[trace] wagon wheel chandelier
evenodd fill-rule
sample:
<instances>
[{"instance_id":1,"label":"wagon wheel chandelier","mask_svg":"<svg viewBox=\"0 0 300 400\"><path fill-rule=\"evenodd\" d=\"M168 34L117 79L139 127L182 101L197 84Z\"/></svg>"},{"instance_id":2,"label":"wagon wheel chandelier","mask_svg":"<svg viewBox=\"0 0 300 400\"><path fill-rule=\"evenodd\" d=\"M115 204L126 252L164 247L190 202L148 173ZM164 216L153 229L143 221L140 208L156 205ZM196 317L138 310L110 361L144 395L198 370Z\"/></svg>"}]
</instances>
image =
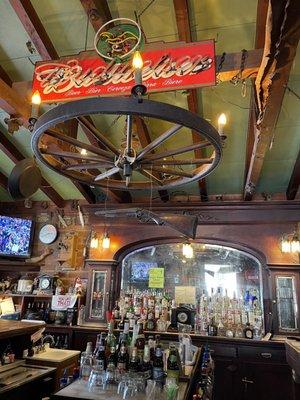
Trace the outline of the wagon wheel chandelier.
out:
<instances>
[{"instance_id":1,"label":"wagon wheel chandelier","mask_svg":"<svg viewBox=\"0 0 300 400\"><path fill-rule=\"evenodd\" d=\"M155 101L147 100L142 97L146 92L146 88L142 82L142 60L138 52L134 52L133 65L135 76L135 85L132 89L132 97L92 98L75 101L59 105L45 113L35 122L32 139L32 148L37 159L54 171L72 180L76 180L93 187L97 186L107 188L123 190L159 190L168 189L202 179L213 171L220 161L222 149L222 138L214 127L204 119L196 114L176 106ZM90 115L105 115L126 116L126 133L125 146L121 142L117 145L111 141L109 137L101 133L91 122ZM164 127L166 123L171 123L170 127L142 148L137 150L133 143L133 118L143 118L159 120ZM62 133L56 125L73 119L77 120L82 127L92 135L97 142L99 146L92 145L86 142ZM188 143L188 138L183 128L189 129L200 138L192 144L176 147L175 135L179 143ZM206 149L207 158L199 158L195 155L199 149ZM164 148L168 140L168 149Z\"/></svg>"},{"instance_id":2,"label":"wagon wheel chandelier","mask_svg":"<svg viewBox=\"0 0 300 400\"><path fill-rule=\"evenodd\" d=\"M216 168L220 160L221 154L221 141L218 133L215 128L202 118L195 114L173 105L147 100L140 102L136 97L126 98L108 98L86 99L60 105L42 115L36 122L32 139L32 147L37 159L54 171L71 179L93 186L108 187L114 189L124 189L137 190L154 189L158 190L167 189L192 182L203 178ZM139 151L135 151L132 145L132 121L134 116L154 118L164 121L173 122L172 126ZM103 114L126 115L126 148L122 149L115 145L91 124L85 115ZM66 135L53 128L58 124L71 119L77 119L80 124L84 124L102 147L97 147ZM178 134L183 127L189 128L198 134L200 138L199 143L166 150L160 149L166 140ZM186 154L202 148L211 149L209 158L183 158ZM55 138L64 144L60 149L51 144L51 138ZM147 179L142 181L135 179L134 171ZM118 179L113 176L119 172Z\"/></svg>"}]
</instances>

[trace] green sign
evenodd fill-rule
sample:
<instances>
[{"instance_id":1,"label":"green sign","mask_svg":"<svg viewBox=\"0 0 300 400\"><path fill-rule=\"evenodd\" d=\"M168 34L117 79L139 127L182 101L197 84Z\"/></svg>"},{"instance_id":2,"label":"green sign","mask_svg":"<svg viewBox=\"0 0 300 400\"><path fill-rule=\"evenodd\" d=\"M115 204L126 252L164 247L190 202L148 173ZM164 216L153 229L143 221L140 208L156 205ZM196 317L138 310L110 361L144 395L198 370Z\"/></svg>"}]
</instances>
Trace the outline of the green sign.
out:
<instances>
[{"instance_id":1,"label":"green sign","mask_svg":"<svg viewBox=\"0 0 300 400\"><path fill-rule=\"evenodd\" d=\"M151 288L164 288L164 268L152 268L150 269L149 270L149 282L148 287Z\"/></svg>"}]
</instances>

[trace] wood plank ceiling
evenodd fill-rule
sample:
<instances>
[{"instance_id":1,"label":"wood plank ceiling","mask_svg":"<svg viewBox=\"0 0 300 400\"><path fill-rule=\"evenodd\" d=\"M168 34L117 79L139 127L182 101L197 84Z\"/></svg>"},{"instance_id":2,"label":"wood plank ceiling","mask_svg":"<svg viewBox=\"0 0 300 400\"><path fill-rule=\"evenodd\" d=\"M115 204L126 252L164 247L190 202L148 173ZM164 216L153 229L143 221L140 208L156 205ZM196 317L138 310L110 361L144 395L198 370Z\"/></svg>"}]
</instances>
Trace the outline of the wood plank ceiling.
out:
<instances>
[{"instance_id":1,"label":"wood plank ceiling","mask_svg":"<svg viewBox=\"0 0 300 400\"><path fill-rule=\"evenodd\" d=\"M194 0L126 0L71 0L67 2L56 0L1 0L0 8L0 201L11 200L6 191L7 177L16 162L32 154L30 146L30 134L27 128L30 113L29 90L35 62L39 60L56 59L62 56L75 54L86 49L92 49L94 34L104 22L115 17L138 18L148 42L163 40L167 42L179 40L188 42L214 38L216 42L218 77L219 84L215 87L149 95L153 99L171 103L198 113L215 125L219 114L224 112L229 120L225 130L228 136L222 161L218 169L204 180L166 192L153 193L153 201L164 202L183 198L198 201L221 200L284 199L292 200L299 197L300 165L300 121L299 104L300 82L300 52L297 48L300 34L300 2L296 0L261 0L246 3L235 0L198 1ZM92 203L103 200L106 195L111 202L149 201L149 192L134 193L106 190L104 194L77 182L71 182L42 166L43 182L41 190L33 196L33 200L51 200L59 207L63 206L64 200L77 199ZM92 118L83 122L74 121L62 127L65 133L73 137L79 136L94 146L100 146L92 131L96 130L109 137L116 146L121 143L123 130L122 121L112 124L112 118ZM135 123L136 131L140 144L144 147L162 131L158 125L136 118ZM199 136L193 132L186 132L188 144L197 143ZM241 72L241 49L247 49L245 67ZM195 158L205 158L205 151L195 150ZM22 124L17 131L9 134L17 124ZM224 63L221 58L221 53L226 53ZM271 54L269 62L266 57Z\"/></svg>"}]
</instances>

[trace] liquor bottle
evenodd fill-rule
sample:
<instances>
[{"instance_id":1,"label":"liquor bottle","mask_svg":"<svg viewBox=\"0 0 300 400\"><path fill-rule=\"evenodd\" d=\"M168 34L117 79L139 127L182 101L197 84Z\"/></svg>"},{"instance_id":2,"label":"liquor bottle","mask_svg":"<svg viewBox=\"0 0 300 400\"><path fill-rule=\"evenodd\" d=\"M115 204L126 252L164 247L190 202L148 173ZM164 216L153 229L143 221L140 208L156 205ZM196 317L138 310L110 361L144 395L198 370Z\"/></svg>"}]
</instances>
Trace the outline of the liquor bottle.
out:
<instances>
[{"instance_id":1,"label":"liquor bottle","mask_svg":"<svg viewBox=\"0 0 300 400\"><path fill-rule=\"evenodd\" d=\"M94 356L96 360L102 361L105 370L107 366L106 360L105 347L105 340L104 335L102 332L101 334L97 336L97 342L94 353Z\"/></svg>"},{"instance_id":2,"label":"liquor bottle","mask_svg":"<svg viewBox=\"0 0 300 400\"><path fill-rule=\"evenodd\" d=\"M114 384L115 382L115 375L116 365L115 348L113 347L111 347L111 352L108 358L108 363L106 373L106 383L110 384Z\"/></svg>"},{"instance_id":3,"label":"liquor bottle","mask_svg":"<svg viewBox=\"0 0 300 400\"><path fill-rule=\"evenodd\" d=\"M150 352L150 360L153 362L155 355L155 341L153 337L154 336L149 336L148 339L148 344Z\"/></svg>"},{"instance_id":4,"label":"liquor bottle","mask_svg":"<svg viewBox=\"0 0 300 400\"><path fill-rule=\"evenodd\" d=\"M126 344L123 342L122 342L118 356L117 361L117 368L120 373L121 373L125 372L128 368L129 361L129 357L127 351Z\"/></svg>"},{"instance_id":5,"label":"liquor bottle","mask_svg":"<svg viewBox=\"0 0 300 400\"><path fill-rule=\"evenodd\" d=\"M153 380L157 382L156 383L157 385L162 387L164 383L165 373L164 375L164 370L163 355L162 348L159 346L157 346L155 352L155 356L153 362Z\"/></svg>"},{"instance_id":6,"label":"liquor bottle","mask_svg":"<svg viewBox=\"0 0 300 400\"><path fill-rule=\"evenodd\" d=\"M117 327L119 330L123 330L124 329L124 325L125 321L124 315L122 315L120 320L117 326Z\"/></svg>"},{"instance_id":7,"label":"liquor bottle","mask_svg":"<svg viewBox=\"0 0 300 400\"><path fill-rule=\"evenodd\" d=\"M151 379L152 375L152 366L150 360L150 349L148 345L145 345L144 350L142 365L142 367L141 368L145 379Z\"/></svg>"},{"instance_id":8,"label":"liquor bottle","mask_svg":"<svg viewBox=\"0 0 300 400\"><path fill-rule=\"evenodd\" d=\"M135 345L137 349L137 354L140 359L144 358L143 357L145 344L145 336L143 330L143 326L140 322L140 324L138 324L139 330L138 329L138 334L136 340Z\"/></svg>"},{"instance_id":9,"label":"liquor bottle","mask_svg":"<svg viewBox=\"0 0 300 400\"><path fill-rule=\"evenodd\" d=\"M134 347L132 348L132 352L129 363L129 371L133 372L137 372L139 369L139 360L137 354L137 349L138 348Z\"/></svg>"},{"instance_id":10,"label":"liquor bottle","mask_svg":"<svg viewBox=\"0 0 300 400\"><path fill-rule=\"evenodd\" d=\"M87 342L87 344L85 352L83 352L81 356L80 367L80 375L82 379L87 381L88 380L92 369L93 361L92 346L92 342Z\"/></svg>"},{"instance_id":11,"label":"liquor bottle","mask_svg":"<svg viewBox=\"0 0 300 400\"><path fill-rule=\"evenodd\" d=\"M115 304L115 306L112 312L114 319L119 319L120 317L120 309L118 305L118 301L116 301Z\"/></svg>"},{"instance_id":12,"label":"liquor bottle","mask_svg":"<svg viewBox=\"0 0 300 400\"><path fill-rule=\"evenodd\" d=\"M171 344L170 349L170 351L169 356L167 362L167 377L170 378L175 378L178 383L179 378L179 374L180 370L179 371L178 357L177 350L174 345L173 347Z\"/></svg>"},{"instance_id":13,"label":"liquor bottle","mask_svg":"<svg viewBox=\"0 0 300 400\"><path fill-rule=\"evenodd\" d=\"M68 339L68 335L66 334L64 338L63 347L63 349L68 349L69 347Z\"/></svg>"},{"instance_id":14,"label":"liquor bottle","mask_svg":"<svg viewBox=\"0 0 300 400\"><path fill-rule=\"evenodd\" d=\"M215 323L215 319L216 318L212 317L209 324L208 325L208 336L217 336L218 330L217 325Z\"/></svg>"},{"instance_id":15,"label":"liquor bottle","mask_svg":"<svg viewBox=\"0 0 300 400\"><path fill-rule=\"evenodd\" d=\"M150 331L154 331L156 326L155 319L154 321L154 316L152 311L149 311L148 315L148 319L146 323L146 330Z\"/></svg>"},{"instance_id":16,"label":"liquor bottle","mask_svg":"<svg viewBox=\"0 0 300 400\"><path fill-rule=\"evenodd\" d=\"M247 321L246 326L244 329L244 337L248 339L253 339L254 333L252 328L251 327L249 321L248 323Z\"/></svg>"},{"instance_id":17,"label":"liquor bottle","mask_svg":"<svg viewBox=\"0 0 300 400\"><path fill-rule=\"evenodd\" d=\"M61 340L59 334L56 339L56 341L54 345L55 348L60 348Z\"/></svg>"},{"instance_id":18,"label":"liquor bottle","mask_svg":"<svg viewBox=\"0 0 300 400\"><path fill-rule=\"evenodd\" d=\"M116 367L117 363L117 356L115 347L111 347L110 349L110 353L107 361L107 365L110 365L108 364L113 363Z\"/></svg>"},{"instance_id":19,"label":"liquor bottle","mask_svg":"<svg viewBox=\"0 0 300 400\"><path fill-rule=\"evenodd\" d=\"M111 323L108 323L108 332L107 336L105 340L105 348L107 358L110 354L111 350L111 348L116 348L116 338L114 334L113 333L113 323L109 322Z\"/></svg>"},{"instance_id":20,"label":"liquor bottle","mask_svg":"<svg viewBox=\"0 0 300 400\"><path fill-rule=\"evenodd\" d=\"M46 307L44 311L43 320L47 323L49 323L49 315L51 310L50 303L48 302Z\"/></svg>"}]
</instances>

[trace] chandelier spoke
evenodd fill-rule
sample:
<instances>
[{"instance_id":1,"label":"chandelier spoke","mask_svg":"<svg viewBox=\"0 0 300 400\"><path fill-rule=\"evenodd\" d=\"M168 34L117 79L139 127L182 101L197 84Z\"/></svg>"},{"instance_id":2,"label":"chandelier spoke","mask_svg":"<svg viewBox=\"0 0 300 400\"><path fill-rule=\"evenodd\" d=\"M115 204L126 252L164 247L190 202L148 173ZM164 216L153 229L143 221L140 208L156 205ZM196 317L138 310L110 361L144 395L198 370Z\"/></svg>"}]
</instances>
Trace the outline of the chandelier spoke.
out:
<instances>
[{"instance_id":1,"label":"chandelier spoke","mask_svg":"<svg viewBox=\"0 0 300 400\"><path fill-rule=\"evenodd\" d=\"M202 142L196 144L184 147L183 147L173 150L166 151L164 152L149 156L145 161L149 161L158 160L162 158L167 158L167 157L185 153L190 151L194 151L194 150L207 147L212 145L212 143L208 142Z\"/></svg>"},{"instance_id":2,"label":"chandelier spoke","mask_svg":"<svg viewBox=\"0 0 300 400\"><path fill-rule=\"evenodd\" d=\"M120 152L100 131L85 117L81 116L83 117L78 117L76 118L81 126L85 127L98 141L113 153L117 156L119 156Z\"/></svg>"},{"instance_id":3,"label":"chandelier spoke","mask_svg":"<svg viewBox=\"0 0 300 400\"><path fill-rule=\"evenodd\" d=\"M141 160L145 155L152 151L157 147L160 145L179 130L182 128L182 125L177 124L173 125L170 129L166 131L157 138L147 145L137 156L137 160Z\"/></svg>"},{"instance_id":4,"label":"chandelier spoke","mask_svg":"<svg viewBox=\"0 0 300 400\"><path fill-rule=\"evenodd\" d=\"M165 168L161 167L151 167L151 170L154 171L162 173L169 175L172 175L186 177L191 178L195 175L193 173L189 173L189 172L172 169Z\"/></svg>"},{"instance_id":5,"label":"chandelier spoke","mask_svg":"<svg viewBox=\"0 0 300 400\"><path fill-rule=\"evenodd\" d=\"M79 148L84 149L98 155L100 155L110 159L114 159L115 156L111 153L107 151L101 149L68 136L65 135L51 129L52 130L47 130L47 135L49 135L55 138L73 145Z\"/></svg>"},{"instance_id":6,"label":"chandelier spoke","mask_svg":"<svg viewBox=\"0 0 300 400\"><path fill-rule=\"evenodd\" d=\"M94 178L94 181L98 181L109 177L119 172L120 170L120 168L118 167L114 167L110 169L105 172L102 173L98 175Z\"/></svg>"},{"instance_id":7,"label":"chandelier spoke","mask_svg":"<svg viewBox=\"0 0 300 400\"><path fill-rule=\"evenodd\" d=\"M61 158L68 158L81 160L88 161L109 163L110 165L114 165L114 162L107 159L89 155L82 154L80 153L70 152L58 151L46 149L41 148L40 150L42 154L50 155Z\"/></svg>"},{"instance_id":8,"label":"chandelier spoke","mask_svg":"<svg viewBox=\"0 0 300 400\"><path fill-rule=\"evenodd\" d=\"M82 163L66 165L63 169L66 170L76 170L87 169L85 170L92 169L107 168L111 168L112 166L112 164L103 162L99 163Z\"/></svg>"},{"instance_id":9,"label":"chandelier spoke","mask_svg":"<svg viewBox=\"0 0 300 400\"><path fill-rule=\"evenodd\" d=\"M213 158L200 158L202 159L180 160L171 160L153 161L145 159L146 160L141 160L140 164L145 165L159 166L166 165L191 165L206 164L210 164L213 162Z\"/></svg>"},{"instance_id":10,"label":"chandelier spoke","mask_svg":"<svg viewBox=\"0 0 300 400\"><path fill-rule=\"evenodd\" d=\"M157 177L147 170L143 169L140 169L136 171L138 172L149 179L151 180L149 181L153 181L160 185L163 185L163 181L161 180Z\"/></svg>"}]
</instances>

